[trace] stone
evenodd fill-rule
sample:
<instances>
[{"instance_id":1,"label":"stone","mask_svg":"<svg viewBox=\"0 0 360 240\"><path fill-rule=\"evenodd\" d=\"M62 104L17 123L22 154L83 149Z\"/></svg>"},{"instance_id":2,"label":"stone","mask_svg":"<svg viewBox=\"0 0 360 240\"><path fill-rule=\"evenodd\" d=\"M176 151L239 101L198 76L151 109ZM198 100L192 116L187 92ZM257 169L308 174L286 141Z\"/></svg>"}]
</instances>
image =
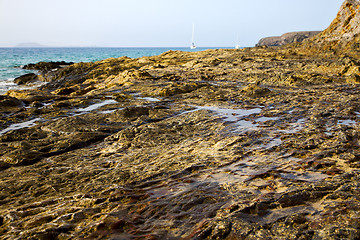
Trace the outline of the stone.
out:
<instances>
[{"instance_id":1,"label":"stone","mask_svg":"<svg viewBox=\"0 0 360 240\"><path fill-rule=\"evenodd\" d=\"M42 91L38 90L9 90L6 94L7 96L15 98L20 100L23 101L29 102L42 101L50 99L52 97Z\"/></svg>"},{"instance_id":2,"label":"stone","mask_svg":"<svg viewBox=\"0 0 360 240\"><path fill-rule=\"evenodd\" d=\"M25 85L31 83L32 83L38 80L37 75L33 73L30 73L23 75L14 79L14 82L18 84L19 85Z\"/></svg>"},{"instance_id":3,"label":"stone","mask_svg":"<svg viewBox=\"0 0 360 240\"><path fill-rule=\"evenodd\" d=\"M24 106L24 103L20 100L14 97L4 95L0 95L0 109L3 111L17 109Z\"/></svg>"},{"instance_id":4,"label":"stone","mask_svg":"<svg viewBox=\"0 0 360 240\"><path fill-rule=\"evenodd\" d=\"M261 87L256 84L249 84L249 85L242 89L241 92L242 93L252 97L260 97L268 94L272 91L267 88Z\"/></svg>"}]
</instances>

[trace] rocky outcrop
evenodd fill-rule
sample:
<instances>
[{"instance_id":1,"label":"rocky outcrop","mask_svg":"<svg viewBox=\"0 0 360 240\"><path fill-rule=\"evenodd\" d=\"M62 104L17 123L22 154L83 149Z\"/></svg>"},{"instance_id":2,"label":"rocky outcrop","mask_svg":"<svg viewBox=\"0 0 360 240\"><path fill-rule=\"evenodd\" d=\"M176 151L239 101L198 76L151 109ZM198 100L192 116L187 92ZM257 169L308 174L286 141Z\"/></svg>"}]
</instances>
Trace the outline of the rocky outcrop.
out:
<instances>
[{"instance_id":1,"label":"rocky outcrop","mask_svg":"<svg viewBox=\"0 0 360 240\"><path fill-rule=\"evenodd\" d=\"M23 106L24 103L20 100L16 98L9 96L4 95L0 95L0 111L4 112L10 110L14 108L18 108L22 106Z\"/></svg>"},{"instance_id":2,"label":"rocky outcrop","mask_svg":"<svg viewBox=\"0 0 360 240\"><path fill-rule=\"evenodd\" d=\"M35 64L31 63L24 66L21 68L28 70L34 70L38 72L39 74L32 73L28 73L14 79L14 82L19 85L25 85L33 83L37 81L48 81L48 78L53 75L53 72L57 70L73 64L75 64L72 62L59 61L57 62L40 62Z\"/></svg>"},{"instance_id":3,"label":"rocky outcrop","mask_svg":"<svg viewBox=\"0 0 360 240\"><path fill-rule=\"evenodd\" d=\"M342 5L336 17L328 28L322 32L317 36L310 42L309 47L316 45L326 49L334 50L351 51L360 51L360 0L346 0Z\"/></svg>"},{"instance_id":4,"label":"rocky outcrop","mask_svg":"<svg viewBox=\"0 0 360 240\"><path fill-rule=\"evenodd\" d=\"M23 75L14 79L14 82L18 84L19 85L24 85L30 83L32 83L38 80L38 78L36 74L34 73L29 73L24 75Z\"/></svg>"},{"instance_id":5,"label":"rocky outcrop","mask_svg":"<svg viewBox=\"0 0 360 240\"><path fill-rule=\"evenodd\" d=\"M360 233L358 222L360 172L359 133L358 123L360 118L359 85L346 85L347 81L357 82L351 76L359 71L357 60L349 57L322 58L315 55L298 55L292 47L278 48L262 48L209 50L201 52L168 52L161 55L136 59L125 58L109 59L93 63L79 63L41 74L48 77L49 82L37 89L8 91L6 96L0 98L0 235L7 239L87 239L257 239L261 238L276 239L335 239L355 239Z\"/></svg>"},{"instance_id":6,"label":"rocky outcrop","mask_svg":"<svg viewBox=\"0 0 360 240\"><path fill-rule=\"evenodd\" d=\"M320 31L302 31L300 32L292 32L286 33L280 36L268 37L260 39L256 46L279 46L289 44L289 43L302 42L306 39L314 36L320 33Z\"/></svg>"},{"instance_id":7,"label":"rocky outcrop","mask_svg":"<svg viewBox=\"0 0 360 240\"><path fill-rule=\"evenodd\" d=\"M45 72L52 70L61 68L74 64L73 62L57 61L59 62L41 62L34 64L28 64L23 67L23 69L31 70L35 70Z\"/></svg>"}]
</instances>

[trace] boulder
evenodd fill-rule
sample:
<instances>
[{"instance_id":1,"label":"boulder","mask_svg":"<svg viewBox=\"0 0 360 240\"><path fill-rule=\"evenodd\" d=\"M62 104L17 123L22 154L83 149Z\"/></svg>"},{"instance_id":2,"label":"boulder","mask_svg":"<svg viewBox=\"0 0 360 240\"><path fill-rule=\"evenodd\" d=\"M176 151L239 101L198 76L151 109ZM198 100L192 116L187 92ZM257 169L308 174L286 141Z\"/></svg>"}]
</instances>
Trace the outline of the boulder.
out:
<instances>
[{"instance_id":1,"label":"boulder","mask_svg":"<svg viewBox=\"0 0 360 240\"><path fill-rule=\"evenodd\" d=\"M38 79L37 75L33 73L29 73L24 75L23 75L14 79L15 80L13 81L19 85L23 85L37 81Z\"/></svg>"},{"instance_id":2,"label":"boulder","mask_svg":"<svg viewBox=\"0 0 360 240\"><path fill-rule=\"evenodd\" d=\"M22 107L24 104L23 102L18 99L14 97L4 95L0 95L0 110L5 111L10 109Z\"/></svg>"},{"instance_id":3,"label":"boulder","mask_svg":"<svg viewBox=\"0 0 360 240\"><path fill-rule=\"evenodd\" d=\"M38 90L34 89L29 89L27 90L9 90L6 94L7 96L18 99L22 101L28 102L41 101L47 100L51 98L51 96L47 94L43 91Z\"/></svg>"}]
</instances>

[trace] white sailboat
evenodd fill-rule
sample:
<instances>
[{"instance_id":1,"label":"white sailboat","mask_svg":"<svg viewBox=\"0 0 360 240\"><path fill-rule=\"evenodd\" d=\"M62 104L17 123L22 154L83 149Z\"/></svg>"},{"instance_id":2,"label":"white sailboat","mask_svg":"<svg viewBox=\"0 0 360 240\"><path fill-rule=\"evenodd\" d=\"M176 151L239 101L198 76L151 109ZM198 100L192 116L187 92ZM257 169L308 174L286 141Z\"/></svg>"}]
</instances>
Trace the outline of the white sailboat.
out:
<instances>
[{"instance_id":1,"label":"white sailboat","mask_svg":"<svg viewBox=\"0 0 360 240\"><path fill-rule=\"evenodd\" d=\"M239 44L238 45L239 39L239 35L237 35L237 41L235 47L235 49L240 49L241 48Z\"/></svg>"},{"instance_id":2,"label":"white sailboat","mask_svg":"<svg viewBox=\"0 0 360 240\"><path fill-rule=\"evenodd\" d=\"M193 23L192 34L192 42L190 48L191 49L196 49L196 46L194 42L194 36L195 26Z\"/></svg>"}]
</instances>

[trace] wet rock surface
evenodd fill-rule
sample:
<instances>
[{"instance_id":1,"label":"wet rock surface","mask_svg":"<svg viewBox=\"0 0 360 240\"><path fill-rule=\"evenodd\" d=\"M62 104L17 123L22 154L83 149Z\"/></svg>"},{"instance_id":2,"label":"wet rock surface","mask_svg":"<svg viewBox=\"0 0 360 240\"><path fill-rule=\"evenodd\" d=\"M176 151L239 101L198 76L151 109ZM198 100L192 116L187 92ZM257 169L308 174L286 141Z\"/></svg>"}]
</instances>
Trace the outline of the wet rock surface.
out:
<instances>
[{"instance_id":1,"label":"wet rock surface","mask_svg":"<svg viewBox=\"0 0 360 240\"><path fill-rule=\"evenodd\" d=\"M156 57L110 59L92 64L75 64L51 73L48 84L41 86L41 90L12 90L1 101L13 101L13 111L2 110L0 140L1 235L8 239L26 238L41 239L105 238L118 239L180 239L276 239L338 239L356 239L359 234L359 138L360 105L358 99L360 87L347 76L348 66L357 66L355 59L346 57L322 58L294 55L291 49L254 48L241 50L210 50L196 53L168 52Z\"/></svg>"},{"instance_id":2,"label":"wet rock surface","mask_svg":"<svg viewBox=\"0 0 360 240\"><path fill-rule=\"evenodd\" d=\"M13 90L0 97L0 239L357 239L360 234L359 212L360 208L360 171L359 132L360 110L358 76L359 59L355 51L351 56L326 50L315 55L303 46L289 46L278 48L262 47L237 50L211 50L193 53L170 51L158 56L131 59L126 57L90 63L79 63L39 74L47 83L35 90Z\"/></svg>"},{"instance_id":3,"label":"wet rock surface","mask_svg":"<svg viewBox=\"0 0 360 240\"><path fill-rule=\"evenodd\" d=\"M14 79L14 82L19 85L23 85L35 82L36 80L37 82L37 75L34 73L29 73L24 75L23 75Z\"/></svg>"}]
</instances>

